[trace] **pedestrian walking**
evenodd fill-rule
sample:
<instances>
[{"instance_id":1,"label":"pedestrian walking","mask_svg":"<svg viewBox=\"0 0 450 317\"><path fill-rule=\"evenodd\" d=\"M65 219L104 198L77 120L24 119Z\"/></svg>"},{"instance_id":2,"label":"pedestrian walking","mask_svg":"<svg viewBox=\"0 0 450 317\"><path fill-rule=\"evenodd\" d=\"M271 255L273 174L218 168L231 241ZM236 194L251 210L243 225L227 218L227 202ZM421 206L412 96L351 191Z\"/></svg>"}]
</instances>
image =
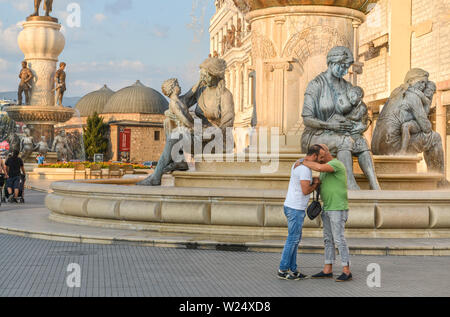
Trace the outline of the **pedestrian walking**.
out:
<instances>
[{"instance_id":1,"label":"pedestrian walking","mask_svg":"<svg viewBox=\"0 0 450 317\"><path fill-rule=\"evenodd\" d=\"M15 150L10 158L8 158L5 164L6 166L8 179L7 180L7 188L9 196L9 202L18 202L17 200L19 197L19 192L21 187L22 177L25 177L26 173L24 167L23 161L19 156L19 151Z\"/></svg>"}]
</instances>

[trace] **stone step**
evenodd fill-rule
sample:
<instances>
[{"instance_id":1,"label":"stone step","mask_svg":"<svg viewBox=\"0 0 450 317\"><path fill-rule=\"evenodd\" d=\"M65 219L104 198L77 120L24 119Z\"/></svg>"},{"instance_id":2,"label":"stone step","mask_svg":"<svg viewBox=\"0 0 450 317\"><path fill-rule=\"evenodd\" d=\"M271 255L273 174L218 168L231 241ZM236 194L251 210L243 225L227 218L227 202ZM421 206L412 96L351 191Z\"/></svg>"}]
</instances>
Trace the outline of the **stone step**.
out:
<instances>
[{"instance_id":1,"label":"stone step","mask_svg":"<svg viewBox=\"0 0 450 317\"><path fill-rule=\"evenodd\" d=\"M300 158L304 158L305 154L287 153L281 153L277 155L265 154L256 156L252 156L248 154L240 156L234 154L228 157L221 155L212 155L204 156L202 161L199 157L196 158L195 171L202 172L220 172L237 173L241 172L266 173L267 171L275 173L289 173L294 162ZM422 160L417 156L374 156L375 170L377 174L417 174L417 164ZM356 157L354 160L354 168L355 174L363 174Z\"/></svg>"},{"instance_id":2,"label":"stone step","mask_svg":"<svg viewBox=\"0 0 450 317\"><path fill-rule=\"evenodd\" d=\"M209 188L213 187L222 188L237 188L260 189L287 189L289 184L290 177L290 173L272 173L268 174L247 172L241 173L233 171L225 172L205 172L198 171L194 172L173 172L174 182L175 187L192 187ZM417 173L400 175L396 174L383 173L377 175L382 190L432 190L437 189L437 185L443 176L437 173L429 173L423 174ZM361 189L370 189L366 177L362 174L356 174L357 181Z\"/></svg>"}]
</instances>

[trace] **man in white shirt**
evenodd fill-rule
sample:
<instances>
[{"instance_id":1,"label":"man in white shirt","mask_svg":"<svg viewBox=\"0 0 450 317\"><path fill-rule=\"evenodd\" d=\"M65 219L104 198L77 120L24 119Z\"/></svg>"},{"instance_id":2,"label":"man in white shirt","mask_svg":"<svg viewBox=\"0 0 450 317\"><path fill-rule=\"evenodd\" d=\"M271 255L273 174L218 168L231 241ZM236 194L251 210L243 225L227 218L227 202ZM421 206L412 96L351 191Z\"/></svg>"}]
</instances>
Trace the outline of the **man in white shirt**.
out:
<instances>
[{"instance_id":1,"label":"man in white shirt","mask_svg":"<svg viewBox=\"0 0 450 317\"><path fill-rule=\"evenodd\" d=\"M303 279L307 277L297 270L297 258L298 246L300 242L302 234L302 229L307 208L310 198L310 194L314 192L319 185L319 178L312 178L312 170L302 164L296 168L294 163L291 172L291 177L288 191L284 206L284 210L288 223L288 235L282 255L280 266L278 272L279 279L294 280ZM316 162L318 161L321 149L320 145L313 145L309 150L304 160Z\"/></svg>"}]
</instances>

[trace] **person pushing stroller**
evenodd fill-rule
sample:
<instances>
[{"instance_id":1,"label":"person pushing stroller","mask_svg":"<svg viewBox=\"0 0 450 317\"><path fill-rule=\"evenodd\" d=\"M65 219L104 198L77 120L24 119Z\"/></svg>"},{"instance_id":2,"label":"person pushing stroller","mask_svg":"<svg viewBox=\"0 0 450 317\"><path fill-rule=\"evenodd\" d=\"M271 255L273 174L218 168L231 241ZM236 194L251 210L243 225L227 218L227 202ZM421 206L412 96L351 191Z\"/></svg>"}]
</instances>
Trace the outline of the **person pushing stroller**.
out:
<instances>
[{"instance_id":1,"label":"person pushing stroller","mask_svg":"<svg viewBox=\"0 0 450 317\"><path fill-rule=\"evenodd\" d=\"M24 165L22 160L19 156L19 151L15 150L10 158L8 158L5 164L6 168L7 184L6 184L9 197L8 202L13 203L24 202L23 196L24 192L24 187L26 175Z\"/></svg>"}]
</instances>

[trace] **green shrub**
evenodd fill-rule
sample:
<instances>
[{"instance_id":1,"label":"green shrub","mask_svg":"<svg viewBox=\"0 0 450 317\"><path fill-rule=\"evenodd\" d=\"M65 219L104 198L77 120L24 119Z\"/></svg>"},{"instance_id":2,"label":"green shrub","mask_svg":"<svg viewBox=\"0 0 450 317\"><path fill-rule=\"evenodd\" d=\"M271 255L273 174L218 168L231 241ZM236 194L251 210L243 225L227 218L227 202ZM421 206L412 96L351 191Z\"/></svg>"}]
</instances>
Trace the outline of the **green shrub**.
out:
<instances>
[{"instance_id":1,"label":"green shrub","mask_svg":"<svg viewBox=\"0 0 450 317\"><path fill-rule=\"evenodd\" d=\"M87 122L87 126L84 130L83 138L84 142L86 157L89 161L93 161L94 155L97 154L102 154L106 155L108 148L109 141L108 136L108 131L109 127L98 114L96 111L92 116L88 117Z\"/></svg>"}]
</instances>

